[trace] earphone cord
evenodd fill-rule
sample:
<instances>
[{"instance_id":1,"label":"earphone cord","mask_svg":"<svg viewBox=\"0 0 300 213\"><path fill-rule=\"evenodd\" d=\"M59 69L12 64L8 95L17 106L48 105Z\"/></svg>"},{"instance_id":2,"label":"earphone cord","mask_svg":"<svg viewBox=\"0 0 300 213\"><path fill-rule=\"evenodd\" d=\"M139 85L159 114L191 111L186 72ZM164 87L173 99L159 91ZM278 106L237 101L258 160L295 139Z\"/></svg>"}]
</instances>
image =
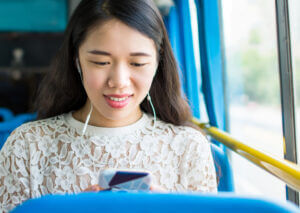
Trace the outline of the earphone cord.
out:
<instances>
[{"instance_id":1,"label":"earphone cord","mask_svg":"<svg viewBox=\"0 0 300 213\"><path fill-rule=\"evenodd\" d=\"M155 108L154 108L150 94L148 92L147 98L151 106L153 113L154 118L153 131L155 129L156 121L156 115Z\"/></svg>"},{"instance_id":2,"label":"earphone cord","mask_svg":"<svg viewBox=\"0 0 300 213\"><path fill-rule=\"evenodd\" d=\"M90 119L90 118L93 108L92 104L91 103L89 114L87 116L84 126L81 137L83 137L86 131L88 123Z\"/></svg>"},{"instance_id":3,"label":"earphone cord","mask_svg":"<svg viewBox=\"0 0 300 213\"><path fill-rule=\"evenodd\" d=\"M86 151L86 146L84 146L83 142L83 138L87 128L88 123L90 119L92 111L93 111L93 107L91 103L89 114L88 114L85 122L84 127L82 131L80 142L80 144L82 147L84 151L84 153L88 153Z\"/></svg>"}]
</instances>

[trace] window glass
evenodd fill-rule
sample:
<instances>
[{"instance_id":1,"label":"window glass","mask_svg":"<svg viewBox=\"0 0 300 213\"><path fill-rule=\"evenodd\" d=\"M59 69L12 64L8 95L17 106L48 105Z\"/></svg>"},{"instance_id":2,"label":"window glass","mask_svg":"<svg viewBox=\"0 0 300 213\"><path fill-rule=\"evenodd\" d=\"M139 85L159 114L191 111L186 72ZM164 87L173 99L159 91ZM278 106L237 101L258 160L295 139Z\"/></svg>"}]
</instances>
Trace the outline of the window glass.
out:
<instances>
[{"instance_id":1,"label":"window glass","mask_svg":"<svg viewBox=\"0 0 300 213\"><path fill-rule=\"evenodd\" d=\"M278 62L275 5L275 1L269 0L241 0L237 1L233 0L222 0L223 26L226 58L227 88L229 124L231 135L245 143L253 147L281 158L283 158L283 147L282 120L280 94L279 67ZM232 158L233 171L235 178L236 189L238 193L251 193L285 200L285 187L284 183L256 166L255 166L233 153Z\"/></svg>"}]
</instances>

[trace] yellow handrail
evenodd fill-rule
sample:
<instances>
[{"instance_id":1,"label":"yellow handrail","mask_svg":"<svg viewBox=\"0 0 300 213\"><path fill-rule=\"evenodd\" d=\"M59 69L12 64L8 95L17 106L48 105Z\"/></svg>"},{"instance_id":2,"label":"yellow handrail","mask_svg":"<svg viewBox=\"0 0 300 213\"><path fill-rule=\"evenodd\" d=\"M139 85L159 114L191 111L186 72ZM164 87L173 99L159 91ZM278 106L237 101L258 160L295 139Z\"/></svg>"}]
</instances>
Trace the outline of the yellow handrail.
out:
<instances>
[{"instance_id":1,"label":"yellow handrail","mask_svg":"<svg viewBox=\"0 0 300 213\"><path fill-rule=\"evenodd\" d=\"M294 163L287 160L281 159L253 148L233 138L227 133L215 127L210 126L210 125L205 123L201 123L197 120L193 118L193 122L197 125L202 129L209 135L226 146L240 155L246 158L258 166L264 169L270 173L274 175L283 181L292 188L300 192L300 167Z\"/></svg>"}]
</instances>

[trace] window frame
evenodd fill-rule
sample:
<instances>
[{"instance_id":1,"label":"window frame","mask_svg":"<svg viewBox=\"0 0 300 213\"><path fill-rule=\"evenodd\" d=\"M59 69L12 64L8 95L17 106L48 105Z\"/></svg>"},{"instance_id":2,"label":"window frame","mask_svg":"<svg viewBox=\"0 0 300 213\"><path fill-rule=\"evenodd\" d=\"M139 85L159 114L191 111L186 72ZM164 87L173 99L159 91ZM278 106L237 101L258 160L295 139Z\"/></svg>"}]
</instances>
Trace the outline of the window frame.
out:
<instances>
[{"instance_id":1,"label":"window frame","mask_svg":"<svg viewBox=\"0 0 300 213\"><path fill-rule=\"evenodd\" d=\"M281 102L282 112L282 119L283 133L285 144L285 151L284 158L297 164L296 132L295 101L294 99L295 97L293 81L293 71L292 62L291 45L290 34L289 13L288 0L276 0L276 19L277 31L278 53L279 68L280 78ZM299 193L291 188L287 187L287 199L293 202L299 206Z\"/></svg>"}]
</instances>

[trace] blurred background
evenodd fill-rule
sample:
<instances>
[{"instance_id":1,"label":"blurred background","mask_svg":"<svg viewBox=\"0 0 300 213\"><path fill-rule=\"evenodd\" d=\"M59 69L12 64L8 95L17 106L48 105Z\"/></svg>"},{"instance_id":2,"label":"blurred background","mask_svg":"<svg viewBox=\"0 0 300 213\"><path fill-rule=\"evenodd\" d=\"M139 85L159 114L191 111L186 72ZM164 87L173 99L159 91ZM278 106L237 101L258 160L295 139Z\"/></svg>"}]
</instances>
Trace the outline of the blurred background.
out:
<instances>
[{"instance_id":1,"label":"blurred background","mask_svg":"<svg viewBox=\"0 0 300 213\"><path fill-rule=\"evenodd\" d=\"M233 136L241 140L245 143L251 146L270 154L283 159L285 151L284 149L285 145L282 128L282 115L281 108L278 54L276 22L275 1L271 0L222 0L223 26L226 61L227 94L228 106L228 113L230 132ZM281 181L231 152L232 162L237 188L237 192L259 194L279 199L285 199L286 193L285 184ZM291 35L292 53L296 107L296 118L297 134L299 137L300 131L300 46L300 15L298 11L300 10L300 0L289 0L289 15ZM298 157L300 152L300 148L298 145Z\"/></svg>"},{"instance_id":2,"label":"blurred background","mask_svg":"<svg viewBox=\"0 0 300 213\"><path fill-rule=\"evenodd\" d=\"M62 41L65 28L70 15L80 0L0 0L0 92L0 107L6 107L17 114L31 111L33 102L35 97L38 85L42 77L45 73L50 71L49 66L59 47Z\"/></svg>"}]
</instances>

